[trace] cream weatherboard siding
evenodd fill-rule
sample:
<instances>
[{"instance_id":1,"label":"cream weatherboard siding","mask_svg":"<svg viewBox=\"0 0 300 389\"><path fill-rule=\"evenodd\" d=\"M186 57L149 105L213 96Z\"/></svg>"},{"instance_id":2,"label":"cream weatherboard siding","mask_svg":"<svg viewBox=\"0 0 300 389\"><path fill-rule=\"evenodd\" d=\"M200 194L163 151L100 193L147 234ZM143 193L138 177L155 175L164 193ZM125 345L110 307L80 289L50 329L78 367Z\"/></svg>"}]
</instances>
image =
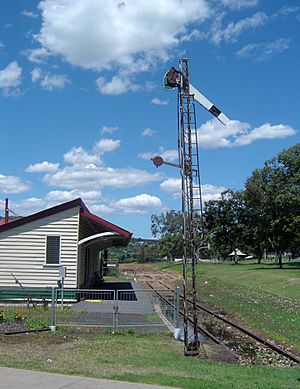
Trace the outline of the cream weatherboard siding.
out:
<instances>
[{"instance_id":1,"label":"cream weatherboard siding","mask_svg":"<svg viewBox=\"0 0 300 389\"><path fill-rule=\"evenodd\" d=\"M69 209L5 231L0 234L0 286L16 286L11 273L25 286L30 287L37 287L56 286L59 279L59 265L46 265L46 239L47 235L60 235L60 266L67 266L67 276L65 280L65 287L77 287L77 268L78 248L79 226L79 206Z\"/></svg>"}]
</instances>

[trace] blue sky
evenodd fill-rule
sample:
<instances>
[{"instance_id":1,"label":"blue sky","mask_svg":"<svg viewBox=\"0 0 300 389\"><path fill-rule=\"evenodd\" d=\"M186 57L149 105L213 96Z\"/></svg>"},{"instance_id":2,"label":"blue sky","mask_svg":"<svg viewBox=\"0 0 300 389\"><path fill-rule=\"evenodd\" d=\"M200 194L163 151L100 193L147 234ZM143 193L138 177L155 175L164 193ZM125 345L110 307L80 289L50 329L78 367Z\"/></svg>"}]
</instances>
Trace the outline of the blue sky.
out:
<instances>
[{"instance_id":1,"label":"blue sky","mask_svg":"<svg viewBox=\"0 0 300 389\"><path fill-rule=\"evenodd\" d=\"M162 90L162 77L172 65L178 67L179 57L188 57L190 62L191 83L218 106L232 121L224 128L201 107L197 105L197 119L203 195L205 200L216 199L225 188L241 189L247 177L266 160L299 141L300 115L300 94L299 81L300 5L298 1L228 0L117 0L11 0L0 2L0 127L1 141L0 164L0 205L3 213L5 196L9 198L11 209L22 216L81 196L92 212L133 232L136 237L150 237L150 215L172 209L180 209L178 170L166 165L156 170L149 159L158 153L171 162L177 162L177 93Z\"/></svg>"}]
</instances>

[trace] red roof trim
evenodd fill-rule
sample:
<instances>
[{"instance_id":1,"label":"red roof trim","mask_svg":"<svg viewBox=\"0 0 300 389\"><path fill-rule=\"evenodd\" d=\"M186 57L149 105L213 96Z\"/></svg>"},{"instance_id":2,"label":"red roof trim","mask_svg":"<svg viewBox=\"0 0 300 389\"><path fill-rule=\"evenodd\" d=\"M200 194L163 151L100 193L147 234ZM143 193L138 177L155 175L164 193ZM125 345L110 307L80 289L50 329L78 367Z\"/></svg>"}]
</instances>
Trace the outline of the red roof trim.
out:
<instances>
[{"instance_id":1,"label":"red roof trim","mask_svg":"<svg viewBox=\"0 0 300 389\"><path fill-rule=\"evenodd\" d=\"M81 215L92 221L102 225L103 226L109 230L115 232L128 239L130 239L132 237L132 233L124 229L97 216L93 214L87 210L83 210L82 212L81 210Z\"/></svg>"},{"instance_id":2,"label":"red roof trim","mask_svg":"<svg viewBox=\"0 0 300 389\"><path fill-rule=\"evenodd\" d=\"M79 207L81 215L99 224L108 229L108 231L112 231L117 233L129 240L131 239L132 233L95 215L91 213L81 199L82 198L80 198L73 200L53 207L39 212L10 222L5 224L0 225L0 233L4 231L18 227L26 224L55 214L72 208Z\"/></svg>"},{"instance_id":3,"label":"red roof trim","mask_svg":"<svg viewBox=\"0 0 300 389\"><path fill-rule=\"evenodd\" d=\"M16 227L21 226L26 224L43 218L75 207L80 207L81 210L88 210L86 206L81 199L82 198L79 198L74 200L55 206L50 208L39 212L10 222L6 224L0 225L0 232L15 228Z\"/></svg>"}]
</instances>

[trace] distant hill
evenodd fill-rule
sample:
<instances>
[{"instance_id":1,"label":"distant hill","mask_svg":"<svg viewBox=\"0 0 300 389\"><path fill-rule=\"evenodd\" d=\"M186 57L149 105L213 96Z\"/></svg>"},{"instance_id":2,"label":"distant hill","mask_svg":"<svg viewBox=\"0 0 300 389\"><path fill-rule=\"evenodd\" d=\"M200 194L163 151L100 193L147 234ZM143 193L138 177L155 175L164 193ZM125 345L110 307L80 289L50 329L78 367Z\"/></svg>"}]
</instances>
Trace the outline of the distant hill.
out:
<instances>
[{"instance_id":1,"label":"distant hill","mask_svg":"<svg viewBox=\"0 0 300 389\"><path fill-rule=\"evenodd\" d=\"M131 242L129 243L128 247L113 247L109 249L109 258L116 259L122 262L132 262L130 261L145 262L155 260L158 256L159 250L158 252L159 241L156 239L132 238Z\"/></svg>"}]
</instances>

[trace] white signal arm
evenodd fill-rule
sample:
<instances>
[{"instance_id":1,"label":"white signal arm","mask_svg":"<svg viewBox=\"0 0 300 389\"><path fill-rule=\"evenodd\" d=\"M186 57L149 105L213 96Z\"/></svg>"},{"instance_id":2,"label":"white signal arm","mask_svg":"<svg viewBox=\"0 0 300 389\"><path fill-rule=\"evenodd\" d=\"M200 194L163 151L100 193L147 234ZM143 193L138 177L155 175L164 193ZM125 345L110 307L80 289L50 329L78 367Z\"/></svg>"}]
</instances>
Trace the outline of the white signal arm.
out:
<instances>
[{"instance_id":1,"label":"white signal arm","mask_svg":"<svg viewBox=\"0 0 300 389\"><path fill-rule=\"evenodd\" d=\"M190 94L194 95L194 100L195 100L199 103L207 110L219 120L222 124L226 125L229 123L230 119L220 110L202 94L194 87L190 84L189 83L190 93Z\"/></svg>"}]
</instances>

